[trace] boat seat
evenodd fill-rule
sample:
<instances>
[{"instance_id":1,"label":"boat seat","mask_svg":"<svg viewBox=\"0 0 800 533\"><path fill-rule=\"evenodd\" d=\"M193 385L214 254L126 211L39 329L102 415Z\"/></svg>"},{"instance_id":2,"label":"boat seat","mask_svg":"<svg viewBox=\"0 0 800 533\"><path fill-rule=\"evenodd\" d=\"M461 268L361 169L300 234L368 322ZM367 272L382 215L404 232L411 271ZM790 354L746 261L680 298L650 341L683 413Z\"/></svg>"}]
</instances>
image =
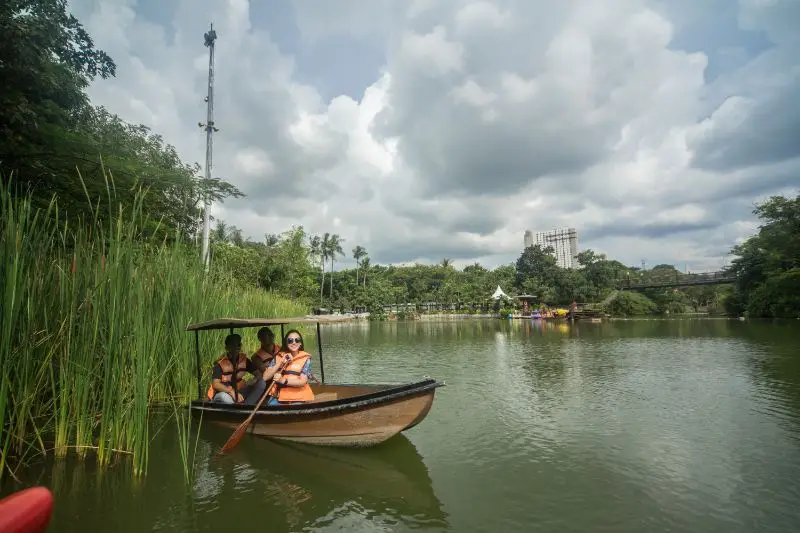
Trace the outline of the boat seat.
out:
<instances>
[{"instance_id":1,"label":"boat seat","mask_svg":"<svg viewBox=\"0 0 800 533\"><path fill-rule=\"evenodd\" d=\"M338 399L338 394L335 392L326 392L322 393L315 394L314 402L319 402L330 401Z\"/></svg>"}]
</instances>

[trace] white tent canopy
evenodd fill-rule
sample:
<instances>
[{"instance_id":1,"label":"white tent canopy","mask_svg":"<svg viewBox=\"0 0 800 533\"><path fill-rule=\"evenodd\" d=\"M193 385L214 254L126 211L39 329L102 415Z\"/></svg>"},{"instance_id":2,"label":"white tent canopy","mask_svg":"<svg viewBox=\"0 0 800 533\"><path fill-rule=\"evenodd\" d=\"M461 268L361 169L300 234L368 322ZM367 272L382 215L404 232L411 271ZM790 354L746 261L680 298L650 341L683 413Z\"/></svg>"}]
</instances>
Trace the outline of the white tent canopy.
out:
<instances>
[{"instance_id":1,"label":"white tent canopy","mask_svg":"<svg viewBox=\"0 0 800 533\"><path fill-rule=\"evenodd\" d=\"M498 285L495 291L491 297L491 298L495 300L499 300L501 298L511 298L501 289L502 288Z\"/></svg>"}]
</instances>

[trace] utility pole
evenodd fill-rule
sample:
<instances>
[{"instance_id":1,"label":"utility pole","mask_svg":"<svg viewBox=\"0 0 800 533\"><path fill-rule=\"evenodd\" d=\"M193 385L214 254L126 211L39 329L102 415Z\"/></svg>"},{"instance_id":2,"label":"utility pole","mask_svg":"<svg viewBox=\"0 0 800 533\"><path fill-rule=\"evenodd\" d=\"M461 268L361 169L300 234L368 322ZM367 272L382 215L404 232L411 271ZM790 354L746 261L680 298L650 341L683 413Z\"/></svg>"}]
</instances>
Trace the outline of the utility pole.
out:
<instances>
[{"instance_id":1,"label":"utility pole","mask_svg":"<svg viewBox=\"0 0 800 533\"><path fill-rule=\"evenodd\" d=\"M207 120L205 124L198 122L198 126L205 129L206 133L206 151L205 178L208 184L211 178L213 139L212 140L213 133L219 131L214 124L213 86L214 84L214 59L215 43L217 36L211 23L209 31L204 34L204 45L209 48L209 62L207 95L205 99L207 103ZM209 238L210 234L209 219L209 200L207 196L204 199L202 261L207 270L209 266Z\"/></svg>"}]
</instances>

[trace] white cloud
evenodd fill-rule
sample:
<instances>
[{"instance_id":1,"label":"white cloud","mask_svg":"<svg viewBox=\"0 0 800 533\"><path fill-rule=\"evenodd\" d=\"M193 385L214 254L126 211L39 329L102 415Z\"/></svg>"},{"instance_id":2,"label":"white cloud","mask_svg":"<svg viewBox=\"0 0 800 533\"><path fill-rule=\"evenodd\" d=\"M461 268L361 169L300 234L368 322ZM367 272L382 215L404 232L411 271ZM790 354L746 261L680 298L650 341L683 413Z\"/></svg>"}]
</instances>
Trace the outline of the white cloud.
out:
<instances>
[{"instance_id":1,"label":"white cloud","mask_svg":"<svg viewBox=\"0 0 800 533\"><path fill-rule=\"evenodd\" d=\"M419 68L428 75L447 74L453 71L458 71L462 68L464 48L462 44L448 39L446 29L440 25L434 28L430 33L422 34L408 33L403 36L400 48L400 57L410 64L411 68Z\"/></svg>"},{"instance_id":2,"label":"white cloud","mask_svg":"<svg viewBox=\"0 0 800 533\"><path fill-rule=\"evenodd\" d=\"M263 151L257 148L247 148L238 151L235 156L234 164L237 171L248 176L267 176L274 172L274 166L268 155Z\"/></svg>"},{"instance_id":3,"label":"white cloud","mask_svg":"<svg viewBox=\"0 0 800 533\"><path fill-rule=\"evenodd\" d=\"M456 14L455 19L455 23L456 31L461 34L477 30L486 28L494 30L503 28L511 24L512 18L509 12L500 10L496 5L486 1L477 1L463 6Z\"/></svg>"},{"instance_id":4,"label":"white cloud","mask_svg":"<svg viewBox=\"0 0 800 533\"><path fill-rule=\"evenodd\" d=\"M798 3L788 0L740 0L739 27L728 27L730 36L701 49L679 49L674 40L688 20L698 32L718 23L713 10L702 10L689 2L675 2L665 11L661 3L648 0L543 2L444 0L330 3L296 0L293 15L264 26L247 0L177 0L160 25L136 11L144 8L131 1L74 0L72 5L94 39L118 63L118 78L94 83L89 94L127 120L148 124L174 144L187 161L203 162L205 141L197 122L204 121L207 57L201 36L212 19L218 34L214 172L240 187L249 197L213 207L217 214L255 238L302 223L310 232L337 231L345 240L345 250L362 243L376 262L438 261L448 256L461 265L479 258L490 266L514 260L521 251L523 231L567 225L578 228L582 247L590 247L630 264L677 262L695 270L722 265L729 247L753 230L752 201L798 184L800 109L794 97L800 87L800 61L796 56ZM353 40L386 49L385 66L361 93L323 98L312 81L322 67L289 46L276 44L277 29L296 25L303 41L346 47L349 62L360 61ZM732 49L736 56L711 83L704 77L710 56L729 57ZM762 31L773 40L773 47L754 55L745 31Z\"/></svg>"}]
</instances>

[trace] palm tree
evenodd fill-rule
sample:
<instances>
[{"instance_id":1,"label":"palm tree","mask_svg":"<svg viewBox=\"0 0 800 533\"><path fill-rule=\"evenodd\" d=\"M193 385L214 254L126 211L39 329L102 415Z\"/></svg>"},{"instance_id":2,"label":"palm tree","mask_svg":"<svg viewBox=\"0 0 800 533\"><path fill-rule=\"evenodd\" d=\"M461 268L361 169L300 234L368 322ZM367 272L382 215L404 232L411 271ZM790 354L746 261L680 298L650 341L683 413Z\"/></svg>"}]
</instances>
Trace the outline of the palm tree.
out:
<instances>
[{"instance_id":1,"label":"palm tree","mask_svg":"<svg viewBox=\"0 0 800 533\"><path fill-rule=\"evenodd\" d=\"M279 243L280 239L279 235L267 233L264 237L265 237L265 243L267 247L271 247L276 245ZM312 252L313 250L313 241L312 243Z\"/></svg>"},{"instance_id":2,"label":"palm tree","mask_svg":"<svg viewBox=\"0 0 800 533\"><path fill-rule=\"evenodd\" d=\"M362 282L363 285L366 286L367 274L369 270L370 266L370 259L367 255L362 259L361 263L361 267L363 271Z\"/></svg>"},{"instance_id":3,"label":"palm tree","mask_svg":"<svg viewBox=\"0 0 800 533\"><path fill-rule=\"evenodd\" d=\"M308 251L305 245L305 231L302 225L298 226L294 226L289 230L283 233L282 237L279 241L276 251L277 255L281 256L281 262L286 265L289 275L289 284L291 288L291 298L293 302L296 297L296 288L295 281L299 276L303 265L307 264Z\"/></svg>"},{"instance_id":4,"label":"palm tree","mask_svg":"<svg viewBox=\"0 0 800 533\"><path fill-rule=\"evenodd\" d=\"M317 234L310 238L310 242L312 255L319 259L321 271L320 292L320 306L322 306L323 293L325 272L324 268L327 257L327 250L330 238L329 233L325 233L321 239Z\"/></svg>"},{"instance_id":5,"label":"palm tree","mask_svg":"<svg viewBox=\"0 0 800 533\"><path fill-rule=\"evenodd\" d=\"M333 266L336 255L345 256L341 244L345 241L337 233L330 236L328 244L328 257L331 261L330 280L330 298L332 302L333 286Z\"/></svg>"},{"instance_id":6,"label":"palm tree","mask_svg":"<svg viewBox=\"0 0 800 533\"><path fill-rule=\"evenodd\" d=\"M366 249L359 245L352 250L353 256L357 263L356 276L356 285L358 286L359 275L359 271L361 259L367 255Z\"/></svg>"},{"instance_id":7,"label":"palm tree","mask_svg":"<svg viewBox=\"0 0 800 533\"><path fill-rule=\"evenodd\" d=\"M210 235L211 240L218 242L226 242L228 237L228 228L226 223L222 220L217 220L216 225Z\"/></svg>"},{"instance_id":8,"label":"palm tree","mask_svg":"<svg viewBox=\"0 0 800 533\"><path fill-rule=\"evenodd\" d=\"M229 233L230 242L236 246L241 247L244 245L244 238L241 230L235 226L231 226Z\"/></svg>"},{"instance_id":9,"label":"palm tree","mask_svg":"<svg viewBox=\"0 0 800 533\"><path fill-rule=\"evenodd\" d=\"M448 258L443 258L440 264L443 268L447 268L451 266L452 264L452 259Z\"/></svg>"}]
</instances>

